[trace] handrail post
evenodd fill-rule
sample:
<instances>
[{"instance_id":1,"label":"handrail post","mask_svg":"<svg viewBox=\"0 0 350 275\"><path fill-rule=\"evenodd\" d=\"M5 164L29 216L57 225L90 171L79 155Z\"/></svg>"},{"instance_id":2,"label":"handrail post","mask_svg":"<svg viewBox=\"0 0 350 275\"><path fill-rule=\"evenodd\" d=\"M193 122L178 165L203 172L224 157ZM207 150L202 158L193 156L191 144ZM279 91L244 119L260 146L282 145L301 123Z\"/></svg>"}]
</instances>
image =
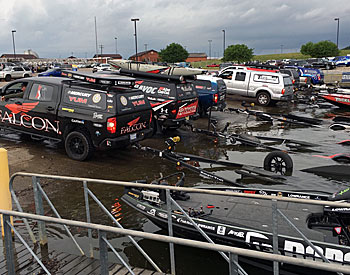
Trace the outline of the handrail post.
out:
<instances>
[{"instance_id":1,"label":"handrail post","mask_svg":"<svg viewBox=\"0 0 350 275\"><path fill-rule=\"evenodd\" d=\"M84 193L85 204L86 212L86 219L88 223L91 223L90 209L89 204L89 199L88 192L87 181L83 181ZM88 232L89 244L90 256L92 259L93 257L93 253L92 236L92 231L89 227Z\"/></svg>"},{"instance_id":2,"label":"handrail post","mask_svg":"<svg viewBox=\"0 0 350 275\"><path fill-rule=\"evenodd\" d=\"M8 215L3 215L3 220L4 234L5 240L6 258L6 262L8 274L13 275L15 275L14 254L14 252L12 238L12 231L10 225L9 225L11 221L10 220L10 216Z\"/></svg>"},{"instance_id":3,"label":"handrail post","mask_svg":"<svg viewBox=\"0 0 350 275\"><path fill-rule=\"evenodd\" d=\"M171 199L170 190L168 189L166 189L166 194L167 210L168 226L168 230L169 236L173 237L172 217L171 204ZM170 256L171 272L172 275L175 275L175 258L174 247L174 243L169 243Z\"/></svg>"},{"instance_id":4,"label":"handrail post","mask_svg":"<svg viewBox=\"0 0 350 275\"><path fill-rule=\"evenodd\" d=\"M106 242L102 239L106 238L106 232L99 230L98 231L99 243L100 261L100 274L103 275L108 275L108 250Z\"/></svg>"},{"instance_id":5,"label":"handrail post","mask_svg":"<svg viewBox=\"0 0 350 275\"><path fill-rule=\"evenodd\" d=\"M35 176L33 176L32 179L34 196L36 212L37 215L41 215L44 216L43 202L41 193L40 192L38 186L39 180L40 179ZM47 244L48 239L47 241L46 227L45 222L41 221L38 221L38 225L39 233L40 244L43 245Z\"/></svg>"},{"instance_id":6,"label":"handrail post","mask_svg":"<svg viewBox=\"0 0 350 275\"><path fill-rule=\"evenodd\" d=\"M236 254L230 253L229 254L229 275L238 275L239 273L239 269L237 264L235 263L238 263L238 256Z\"/></svg>"},{"instance_id":7,"label":"handrail post","mask_svg":"<svg viewBox=\"0 0 350 275\"><path fill-rule=\"evenodd\" d=\"M274 254L278 254L278 219L277 204L277 200L273 199L272 202L272 220L273 238L273 252ZM273 263L273 269L274 275L278 275L279 273L279 263L275 261Z\"/></svg>"}]
</instances>

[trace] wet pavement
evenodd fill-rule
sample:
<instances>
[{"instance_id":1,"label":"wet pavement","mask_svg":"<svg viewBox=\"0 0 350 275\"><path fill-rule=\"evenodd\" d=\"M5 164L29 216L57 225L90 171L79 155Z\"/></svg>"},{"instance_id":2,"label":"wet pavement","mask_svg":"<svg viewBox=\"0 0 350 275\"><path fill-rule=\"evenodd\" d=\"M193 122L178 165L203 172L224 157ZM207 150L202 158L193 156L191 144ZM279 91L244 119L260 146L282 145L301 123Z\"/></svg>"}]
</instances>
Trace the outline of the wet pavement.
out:
<instances>
[{"instance_id":1,"label":"wet pavement","mask_svg":"<svg viewBox=\"0 0 350 275\"><path fill-rule=\"evenodd\" d=\"M151 180L159 177L160 173L164 175L176 172L175 164L130 147L119 150L96 152L91 161L79 162L69 159L66 155L62 144L56 144L45 141L32 141L22 140L18 134L0 136L0 146L8 150L10 173L25 172L93 178L128 181L143 179ZM328 127L331 122L328 118L329 113L342 113L336 108L323 109L311 108L305 105L288 104L284 103L274 107L265 108L256 106L253 110L261 110L274 113L289 113L323 119L321 127L292 126L277 122L273 124L259 121L254 117L242 114L213 112L211 116L218 121L217 129L223 129L227 122L231 122L227 132L234 133L251 133L256 135L295 139L318 144L311 150L290 153L294 163L293 176L284 184L269 186L278 189L311 190L334 192L349 185L349 179L337 179L329 177L323 177L299 171L304 168L337 164L331 160L317 157L313 155L330 155L349 152L348 148L336 143L348 139L349 133L342 131L332 131ZM184 127L172 132L168 132L166 136L181 136L181 141L176 147L176 151L198 155L209 158L229 161L261 167L269 150L238 145L222 139L216 142L214 138L192 132ZM142 215L133 210L120 200L123 193L122 187L90 185L96 195L117 217L125 228L166 234ZM63 182L43 181L44 187L62 217L86 221L82 184ZM175 251L177 258L177 274L224 274L229 270L226 264L217 254L178 246ZM126 238L113 236L113 243L123 253L124 257L131 265L151 268ZM138 240L140 245L154 258L164 271L169 270L168 245L144 240ZM66 252L78 253L61 227L49 226L48 231L51 246ZM14 186L26 211L34 213L34 205L30 179L18 178ZM186 174L185 186L201 186L209 184L219 184L199 177L196 173L184 170ZM232 180L241 178L233 170L201 164L201 167ZM112 225L111 221L92 203L92 222ZM165 149L165 136L157 135L153 139L145 140L140 144L160 149ZM74 234L87 250L86 231L73 229ZM227 107L240 108L242 98L229 97ZM195 127L205 129L208 123L205 117L194 122ZM263 182L254 180L240 182L254 186L263 186ZM204 264L203 258L212 259L210 264Z\"/></svg>"}]
</instances>

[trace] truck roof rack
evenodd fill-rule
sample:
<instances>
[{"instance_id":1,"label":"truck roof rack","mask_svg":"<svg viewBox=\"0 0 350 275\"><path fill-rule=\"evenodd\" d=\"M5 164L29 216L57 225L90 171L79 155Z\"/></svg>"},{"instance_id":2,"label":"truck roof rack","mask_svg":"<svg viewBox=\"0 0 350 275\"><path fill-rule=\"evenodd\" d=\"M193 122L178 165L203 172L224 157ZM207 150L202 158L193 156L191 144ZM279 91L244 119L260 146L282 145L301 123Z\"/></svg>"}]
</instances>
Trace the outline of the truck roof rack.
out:
<instances>
[{"instance_id":1,"label":"truck roof rack","mask_svg":"<svg viewBox=\"0 0 350 275\"><path fill-rule=\"evenodd\" d=\"M62 76L70 78L74 80L76 80L90 83L99 85L110 86L117 86L130 88L134 88L135 82L135 78L120 75L116 74L109 74L85 73L74 71L67 70L63 70L62 72Z\"/></svg>"}]
</instances>

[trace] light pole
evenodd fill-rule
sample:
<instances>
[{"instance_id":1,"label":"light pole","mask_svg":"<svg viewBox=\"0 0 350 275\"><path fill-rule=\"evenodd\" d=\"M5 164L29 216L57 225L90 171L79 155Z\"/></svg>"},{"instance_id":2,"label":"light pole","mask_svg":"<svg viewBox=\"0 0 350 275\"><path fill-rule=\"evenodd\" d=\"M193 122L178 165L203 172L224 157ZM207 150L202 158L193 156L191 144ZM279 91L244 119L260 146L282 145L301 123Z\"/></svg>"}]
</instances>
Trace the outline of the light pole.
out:
<instances>
[{"instance_id":1,"label":"light pole","mask_svg":"<svg viewBox=\"0 0 350 275\"><path fill-rule=\"evenodd\" d=\"M283 46L285 45L280 45L281 47L281 55L283 52Z\"/></svg>"},{"instance_id":2,"label":"light pole","mask_svg":"<svg viewBox=\"0 0 350 275\"><path fill-rule=\"evenodd\" d=\"M225 30L222 30L223 34L223 55L224 57L225 45Z\"/></svg>"},{"instance_id":3,"label":"light pole","mask_svg":"<svg viewBox=\"0 0 350 275\"><path fill-rule=\"evenodd\" d=\"M114 38L115 40L116 53L117 55L117 37Z\"/></svg>"},{"instance_id":4,"label":"light pole","mask_svg":"<svg viewBox=\"0 0 350 275\"><path fill-rule=\"evenodd\" d=\"M98 60L98 49L97 34L97 29L96 16L94 17L95 27L95 40L96 52L96 56Z\"/></svg>"},{"instance_id":5,"label":"light pole","mask_svg":"<svg viewBox=\"0 0 350 275\"><path fill-rule=\"evenodd\" d=\"M135 61L138 61L137 50L137 35L136 26L136 22L140 20L137 18L133 18L130 20L134 22L134 26L135 32L134 34L135 38L135 50L136 54L135 57Z\"/></svg>"},{"instance_id":6,"label":"light pole","mask_svg":"<svg viewBox=\"0 0 350 275\"><path fill-rule=\"evenodd\" d=\"M16 60L15 44L14 34L16 31L17 30L12 30L12 37L13 45L14 59Z\"/></svg>"},{"instance_id":7,"label":"light pole","mask_svg":"<svg viewBox=\"0 0 350 275\"><path fill-rule=\"evenodd\" d=\"M337 48L340 48L338 47L339 35L339 24L340 18L336 18L333 20L338 21L337 24Z\"/></svg>"},{"instance_id":8,"label":"light pole","mask_svg":"<svg viewBox=\"0 0 350 275\"><path fill-rule=\"evenodd\" d=\"M209 44L209 58L211 58L211 44L212 40L208 40Z\"/></svg>"}]
</instances>

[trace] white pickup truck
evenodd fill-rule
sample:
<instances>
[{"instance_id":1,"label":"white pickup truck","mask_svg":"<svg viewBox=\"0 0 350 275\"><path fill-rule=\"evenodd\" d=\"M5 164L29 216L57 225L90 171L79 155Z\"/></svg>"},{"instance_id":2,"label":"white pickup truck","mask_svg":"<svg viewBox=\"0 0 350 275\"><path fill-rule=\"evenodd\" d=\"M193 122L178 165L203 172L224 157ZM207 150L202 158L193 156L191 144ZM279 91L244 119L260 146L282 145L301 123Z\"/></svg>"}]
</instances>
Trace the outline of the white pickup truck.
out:
<instances>
[{"instance_id":1,"label":"white pickup truck","mask_svg":"<svg viewBox=\"0 0 350 275\"><path fill-rule=\"evenodd\" d=\"M221 74L217 75L223 79L227 87L227 94L232 94L250 97L255 97L259 105L266 106L271 105L277 101L287 101L292 99L293 95L293 86L291 78L287 75L279 73L259 70L233 69L226 69Z\"/></svg>"},{"instance_id":2,"label":"white pickup truck","mask_svg":"<svg viewBox=\"0 0 350 275\"><path fill-rule=\"evenodd\" d=\"M12 79L16 79L21 78L28 77L32 76L32 73L30 69L31 68L19 66L14 66L12 67L6 67L2 70L0 72L0 80L4 79L7 82L11 81Z\"/></svg>"}]
</instances>

